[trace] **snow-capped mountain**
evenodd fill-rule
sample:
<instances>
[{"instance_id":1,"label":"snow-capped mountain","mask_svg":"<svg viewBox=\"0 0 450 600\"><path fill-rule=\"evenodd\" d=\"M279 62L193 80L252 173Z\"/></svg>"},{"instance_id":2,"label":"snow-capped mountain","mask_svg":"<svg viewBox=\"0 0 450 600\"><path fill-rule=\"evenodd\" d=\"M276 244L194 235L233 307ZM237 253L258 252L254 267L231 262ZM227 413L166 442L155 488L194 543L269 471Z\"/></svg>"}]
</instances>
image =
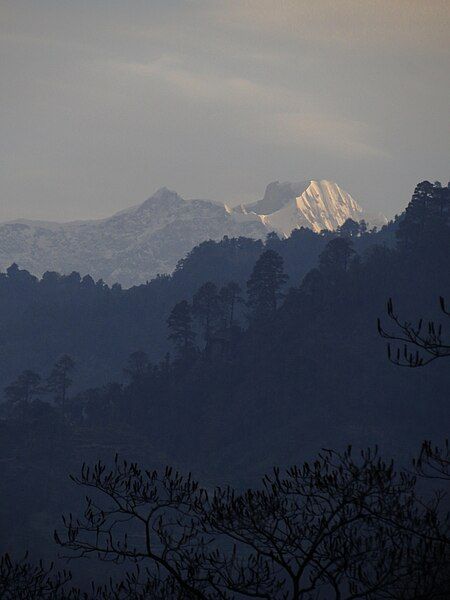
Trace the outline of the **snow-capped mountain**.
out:
<instances>
[{"instance_id":1,"label":"snow-capped mountain","mask_svg":"<svg viewBox=\"0 0 450 600\"><path fill-rule=\"evenodd\" d=\"M295 229L306 227L318 232L324 229L334 230L350 218L358 222L363 219L372 225L386 224L386 220L382 215L372 216L365 212L351 195L339 187L336 183L325 180L317 181L311 180L298 183L283 182L274 182L268 185L263 199L253 204L242 205L234 209L238 214L250 216L254 215L258 217L268 230L272 230L282 235L288 236Z\"/></svg>"},{"instance_id":2,"label":"snow-capped mountain","mask_svg":"<svg viewBox=\"0 0 450 600\"><path fill-rule=\"evenodd\" d=\"M196 245L202 241L210 239L219 240L225 235L263 238L268 231L260 221L253 219L242 220L231 215L224 206L203 200L186 201L176 193L163 188L142 204L120 212L107 219L64 223L51 223L22 220L0 224L0 270L5 270L13 261L37 276L49 270L67 273L74 271L90 275L96 279L101 278L108 283L118 282L126 286L145 282L160 273L170 273L182 257Z\"/></svg>"},{"instance_id":3,"label":"snow-capped mountain","mask_svg":"<svg viewBox=\"0 0 450 600\"><path fill-rule=\"evenodd\" d=\"M365 214L355 200L334 183L312 181L299 184L274 182L268 185L263 199L253 204L232 208L207 200L186 200L164 187L142 204L122 211L107 219L61 223L22 220L0 224L0 270L4 270L14 262L36 275L41 275L46 271L57 271L65 274L75 271L112 283L119 282L126 286L137 284L153 278L157 273L170 273L180 259L197 244L208 239L219 240L225 235L232 237L244 236L264 239L268 232L275 231L282 235L289 235L293 229L305 226L319 232L323 228L334 229L350 217L356 220L365 219Z\"/></svg>"}]
</instances>

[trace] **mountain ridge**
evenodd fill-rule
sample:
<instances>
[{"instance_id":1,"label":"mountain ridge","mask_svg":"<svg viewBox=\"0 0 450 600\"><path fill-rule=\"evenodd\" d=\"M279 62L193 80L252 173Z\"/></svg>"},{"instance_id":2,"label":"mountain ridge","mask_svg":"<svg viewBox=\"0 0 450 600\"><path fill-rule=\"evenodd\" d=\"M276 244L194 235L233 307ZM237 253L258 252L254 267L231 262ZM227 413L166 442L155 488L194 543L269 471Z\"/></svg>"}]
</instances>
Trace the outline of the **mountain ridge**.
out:
<instances>
[{"instance_id":1,"label":"mountain ridge","mask_svg":"<svg viewBox=\"0 0 450 600\"><path fill-rule=\"evenodd\" d=\"M338 227L348 218L363 219L365 214L357 202L335 184L322 180L320 189L323 207L313 206L317 199L308 191L314 187L315 181L297 183L273 182L267 186L263 199L254 203L231 208L224 204L198 199L186 200L177 193L165 187L159 189L143 203L121 210L106 218L63 222L39 221L20 219L0 224L0 271L14 262L36 275L40 275L49 270L65 273L76 271L89 274L110 284L118 282L126 286L144 283L158 274L171 273L181 259L196 245L208 239L219 240L225 236L264 239L269 232L274 231L286 238L295 228L308 227L314 231ZM323 181L327 183L329 190L325 190Z\"/></svg>"}]
</instances>

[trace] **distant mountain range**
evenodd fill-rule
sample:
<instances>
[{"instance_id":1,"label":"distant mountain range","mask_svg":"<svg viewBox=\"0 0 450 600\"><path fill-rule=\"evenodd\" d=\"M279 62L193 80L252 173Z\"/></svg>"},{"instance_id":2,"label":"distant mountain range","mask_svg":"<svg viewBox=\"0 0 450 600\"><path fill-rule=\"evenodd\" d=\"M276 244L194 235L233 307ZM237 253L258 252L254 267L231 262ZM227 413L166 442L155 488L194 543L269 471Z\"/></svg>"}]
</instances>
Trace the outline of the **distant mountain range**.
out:
<instances>
[{"instance_id":1,"label":"distant mountain range","mask_svg":"<svg viewBox=\"0 0 450 600\"><path fill-rule=\"evenodd\" d=\"M142 204L122 211L107 219L61 223L21 220L0 224L0 271L15 262L35 275L40 275L49 270L65 273L76 271L110 283L120 282L124 287L148 281L159 273L170 273L182 257L200 242L209 239L218 240L225 236L263 238L272 230L287 237L295 228L308 227L317 232L323 229L335 229L347 219L366 220L373 225L381 225L387 221L382 215L369 216L352 197L335 183L323 180L298 183L274 182L268 185L263 199L255 203L231 208L208 200L186 200L166 188L162 188Z\"/></svg>"},{"instance_id":2,"label":"distant mountain range","mask_svg":"<svg viewBox=\"0 0 450 600\"><path fill-rule=\"evenodd\" d=\"M244 205L234 208L234 212L243 215L257 215L268 230L287 236L295 229L306 227L318 232L324 229L335 230L349 218L358 222L363 219L372 225L380 226L388 222L382 214L372 215L363 210L356 200L348 193L339 187L336 183L325 180L317 181L311 180L299 183L283 182L273 182L268 185L263 199L255 203Z\"/></svg>"}]
</instances>

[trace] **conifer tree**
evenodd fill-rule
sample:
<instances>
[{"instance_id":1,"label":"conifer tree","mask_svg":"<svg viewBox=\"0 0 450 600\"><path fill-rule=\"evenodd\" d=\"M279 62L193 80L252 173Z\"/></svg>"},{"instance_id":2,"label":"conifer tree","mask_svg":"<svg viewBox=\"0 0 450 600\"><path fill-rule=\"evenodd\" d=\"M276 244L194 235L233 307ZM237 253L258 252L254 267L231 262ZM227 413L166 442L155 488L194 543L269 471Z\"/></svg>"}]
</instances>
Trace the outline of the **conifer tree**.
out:
<instances>
[{"instance_id":1,"label":"conifer tree","mask_svg":"<svg viewBox=\"0 0 450 600\"><path fill-rule=\"evenodd\" d=\"M224 322L226 328L231 329L235 322L235 314L237 305L242 302L241 289L239 285L235 282L229 282L228 284L222 287L219 293L220 301L222 305Z\"/></svg>"},{"instance_id":2,"label":"conifer tree","mask_svg":"<svg viewBox=\"0 0 450 600\"><path fill-rule=\"evenodd\" d=\"M338 227L337 232L342 237L357 237L361 232L361 224L350 218L348 218L342 225Z\"/></svg>"},{"instance_id":3,"label":"conifer tree","mask_svg":"<svg viewBox=\"0 0 450 600\"><path fill-rule=\"evenodd\" d=\"M67 355L63 355L56 362L46 382L46 391L54 394L55 401L61 408L64 413L67 397L67 391L73 382L69 375L73 371L75 364L72 358Z\"/></svg>"},{"instance_id":4,"label":"conifer tree","mask_svg":"<svg viewBox=\"0 0 450 600\"><path fill-rule=\"evenodd\" d=\"M177 349L182 355L186 355L193 347L193 343L195 338L195 334L192 328L192 311L189 304L185 299L175 305L170 314L167 320L168 327L170 332L168 338L169 340L173 341Z\"/></svg>"},{"instance_id":5,"label":"conifer tree","mask_svg":"<svg viewBox=\"0 0 450 600\"><path fill-rule=\"evenodd\" d=\"M433 184L428 181L423 181L417 185L411 200L399 225L396 233L399 249L406 252L427 251L428 246L443 243L448 251L448 233L447 229L450 216L450 187L443 187L438 181Z\"/></svg>"},{"instance_id":6,"label":"conifer tree","mask_svg":"<svg viewBox=\"0 0 450 600\"><path fill-rule=\"evenodd\" d=\"M220 319L221 314L219 297L216 285L211 282L205 282L195 294L193 298L193 313L199 320L203 328L203 336L208 348Z\"/></svg>"},{"instance_id":7,"label":"conifer tree","mask_svg":"<svg viewBox=\"0 0 450 600\"><path fill-rule=\"evenodd\" d=\"M41 377L36 373L30 370L24 370L15 381L5 388L5 397L13 404L19 402L27 404L32 401L41 390L40 383L41 385Z\"/></svg>"},{"instance_id":8,"label":"conifer tree","mask_svg":"<svg viewBox=\"0 0 450 600\"><path fill-rule=\"evenodd\" d=\"M252 309L251 319L256 320L273 317L279 302L283 295L281 290L288 278L283 269L283 258L273 250L265 250L256 263L250 278L247 283L248 305Z\"/></svg>"},{"instance_id":9,"label":"conifer tree","mask_svg":"<svg viewBox=\"0 0 450 600\"><path fill-rule=\"evenodd\" d=\"M146 372L149 366L149 362L147 354L143 350L139 350L132 353L128 358L127 365L124 370L125 374L129 377L131 381L136 381L140 379Z\"/></svg>"},{"instance_id":10,"label":"conifer tree","mask_svg":"<svg viewBox=\"0 0 450 600\"><path fill-rule=\"evenodd\" d=\"M341 237L330 240L326 247L319 257L319 267L321 271L330 276L336 275L336 273L345 272L348 270L352 256L355 254L352 241L347 237Z\"/></svg>"},{"instance_id":11,"label":"conifer tree","mask_svg":"<svg viewBox=\"0 0 450 600\"><path fill-rule=\"evenodd\" d=\"M41 385L41 377L36 373L30 370L24 370L17 378L17 379L4 389L5 396L7 400L7 404L8 412L12 415L18 416L20 418L24 418L27 412L30 403L34 401L42 390Z\"/></svg>"}]
</instances>

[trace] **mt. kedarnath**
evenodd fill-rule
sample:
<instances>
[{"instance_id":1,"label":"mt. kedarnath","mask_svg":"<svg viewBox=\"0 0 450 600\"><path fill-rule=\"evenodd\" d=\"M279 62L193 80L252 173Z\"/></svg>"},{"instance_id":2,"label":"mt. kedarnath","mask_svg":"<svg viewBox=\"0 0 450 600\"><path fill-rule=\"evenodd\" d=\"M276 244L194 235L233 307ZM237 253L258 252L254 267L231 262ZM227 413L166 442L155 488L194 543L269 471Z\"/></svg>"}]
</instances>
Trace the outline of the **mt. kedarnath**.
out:
<instances>
[{"instance_id":1,"label":"mt. kedarnath","mask_svg":"<svg viewBox=\"0 0 450 600\"><path fill-rule=\"evenodd\" d=\"M323 229L334 230L350 218L356 221L365 220L371 225L381 225L387 221L382 215L373 216L365 212L355 200L335 183L324 180L318 181L311 180L299 183L281 182L270 182L261 201L232 208L206 200L185 200L174 192L163 187L142 204L122 211L107 219L61 223L21 220L0 224L0 271L14 262L38 276L49 269L64 273L75 271L89 274L110 284L118 282L126 286L142 283L158 274L171 272L181 258L197 244L207 239L220 240L223 236L263 238L273 230L281 236L288 236L295 229L306 227L318 232Z\"/></svg>"}]
</instances>

